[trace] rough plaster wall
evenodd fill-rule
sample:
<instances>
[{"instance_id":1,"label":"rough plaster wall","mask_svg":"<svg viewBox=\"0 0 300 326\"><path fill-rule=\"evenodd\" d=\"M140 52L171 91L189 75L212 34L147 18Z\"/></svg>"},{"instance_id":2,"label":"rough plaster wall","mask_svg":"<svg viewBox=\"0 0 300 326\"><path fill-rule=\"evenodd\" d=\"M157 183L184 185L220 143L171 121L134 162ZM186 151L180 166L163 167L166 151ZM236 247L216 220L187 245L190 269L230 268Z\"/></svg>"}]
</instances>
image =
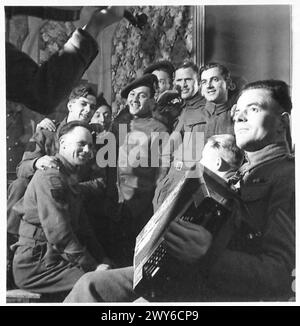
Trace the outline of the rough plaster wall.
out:
<instances>
[{"instance_id":1,"label":"rough plaster wall","mask_svg":"<svg viewBox=\"0 0 300 326\"><path fill-rule=\"evenodd\" d=\"M120 108L124 103L120 96L120 91L131 80L141 75L145 68L155 61L165 59L170 60L176 65L184 59L192 59L193 55L192 50L192 16L191 7L183 6L149 6L145 7L132 7L133 13L145 13L148 17L148 24L141 30L131 25L127 20L123 19L116 28L112 43L111 67L112 73L112 104L115 110Z\"/></svg>"}]
</instances>

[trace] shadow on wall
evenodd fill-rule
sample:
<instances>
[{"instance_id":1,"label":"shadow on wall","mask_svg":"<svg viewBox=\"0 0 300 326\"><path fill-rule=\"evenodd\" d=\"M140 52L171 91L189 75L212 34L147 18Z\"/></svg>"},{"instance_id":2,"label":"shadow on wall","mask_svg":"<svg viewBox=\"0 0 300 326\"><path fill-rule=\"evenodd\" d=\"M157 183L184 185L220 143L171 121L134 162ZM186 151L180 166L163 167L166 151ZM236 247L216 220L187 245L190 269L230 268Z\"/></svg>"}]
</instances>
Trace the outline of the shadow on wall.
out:
<instances>
[{"instance_id":1,"label":"shadow on wall","mask_svg":"<svg viewBox=\"0 0 300 326\"><path fill-rule=\"evenodd\" d=\"M205 62L216 61L224 64L230 69L233 75L240 76L244 76L249 82L261 79L281 79L290 84L291 58L291 50L290 46L291 38L291 6L287 5L249 5L245 6L205 6Z\"/></svg>"}]
</instances>

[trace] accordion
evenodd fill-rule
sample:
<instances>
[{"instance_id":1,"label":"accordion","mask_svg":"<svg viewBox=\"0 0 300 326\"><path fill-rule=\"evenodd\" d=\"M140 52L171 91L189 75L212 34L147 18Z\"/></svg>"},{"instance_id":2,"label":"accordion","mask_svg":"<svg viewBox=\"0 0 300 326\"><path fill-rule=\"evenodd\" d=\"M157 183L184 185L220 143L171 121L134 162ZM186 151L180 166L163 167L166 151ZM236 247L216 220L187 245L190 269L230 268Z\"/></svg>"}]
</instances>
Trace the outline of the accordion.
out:
<instances>
[{"instance_id":1,"label":"accordion","mask_svg":"<svg viewBox=\"0 0 300 326\"><path fill-rule=\"evenodd\" d=\"M168 255L164 242L164 235L171 221L181 219L204 226L209 231L214 235L216 235L224 223L230 216L233 209L234 199L238 196L233 187L227 184L224 180L208 169L199 164L196 177L194 171L189 171L182 177L163 203L142 230L137 237L134 256L134 278L133 285L134 289L139 291L144 289L160 275L167 273L173 258Z\"/></svg>"}]
</instances>

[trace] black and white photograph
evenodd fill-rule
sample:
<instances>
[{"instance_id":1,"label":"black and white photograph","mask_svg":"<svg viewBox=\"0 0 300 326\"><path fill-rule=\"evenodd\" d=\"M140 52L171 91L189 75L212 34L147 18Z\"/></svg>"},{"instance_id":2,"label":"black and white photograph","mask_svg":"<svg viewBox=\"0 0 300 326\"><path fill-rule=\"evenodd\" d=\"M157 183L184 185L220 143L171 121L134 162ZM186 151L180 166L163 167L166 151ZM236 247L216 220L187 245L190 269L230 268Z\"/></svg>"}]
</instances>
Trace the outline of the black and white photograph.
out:
<instances>
[{"instance_id":1,"label":"black and white photograph","mask_svg":"<svg viewBox=\"0 0 300 326\"><path fill-rule=\"evenodd\" d=\"M62 306L128 304L133 306L222 304L271 305L296 305L296 202L295 154L297 127L297 72L296 39L299 35L298 6L290 2L216 2L202 1L179 5L171 2L150 5L142 2L123 3L62 1L51 4L45 1L16 3L6 0L1 8L3 18L2 93L2 144L7 147L1 170L1 203L3 219L1 223L2 259L6 256L6 272L3 265L2 305L58 305ZM191 311L174 319L197 320L199 316ZM111 312L102 320L121 320Z\"/></svg>"}]
</instances>

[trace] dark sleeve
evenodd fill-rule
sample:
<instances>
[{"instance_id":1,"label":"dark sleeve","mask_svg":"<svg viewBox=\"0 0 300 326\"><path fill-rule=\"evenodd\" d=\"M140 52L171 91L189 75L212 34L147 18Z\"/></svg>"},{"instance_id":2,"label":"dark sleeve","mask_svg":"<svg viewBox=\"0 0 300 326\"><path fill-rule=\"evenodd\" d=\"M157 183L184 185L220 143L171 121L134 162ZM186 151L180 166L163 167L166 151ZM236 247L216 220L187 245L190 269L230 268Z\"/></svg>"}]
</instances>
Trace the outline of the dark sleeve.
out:
<instances>
[{"instance_id":1,"label":"dark sleeve","mask_svg":"<svg viewBox=\"0 0 300 326\"><path fill-rule=\"evenodd\" d=\"M83 243L86 244L87 248L91 254L97 261L98 263L102 262L104 257L106 257L106 255L104 249L100 244L97 239L93 230L89 222L88 216L86 214L83 208L82 211L80 215L80 238L83 239Z\"/></svg>"},{"instance_id":2,"label":"dark sleeve","mask_svg":"<svg viewBox=\"0 0 300 326\"><path fill-rule=\"evenodd\" d=\"M80 190L82 194L85 198L89 198L91 196L95 196L99 197L99 199L104 196L106 185L106 181L105 168L100 168L97 164L95 160L91 160L93 161L88 165L83 167L81 171L80 181L81 181L79 184Z\"/></svg>"},{"instance_id":3,"label":"dark sleeve","mask_svg":"<svg viewBox=\"0 0 300 326\"><path fill-rule=\"evenodd\" d=\"M158 152L153 156L157 156L158 160L158 167L156 170L156 187L160 184L161 180L166 176L168 172L170 167L169 164L169 160L165 161L166 157L166 153L163 150L165 149L164 145L168 142L169 138L169 134L167 129L164 125L162 127L154 131L158 134L155 135L157 136L151 137L151 145L156 142L157 146L157 150ZM158 144L156 139L163 139L161 138L165 139L165 140ZM153 155L153 149L150 153L150 155ZM167 152L168 156L169 152Z\"/></svg>"},{"instance_id":4,"label":"dark sleeve","mask_svg":"<svg viewBox=\"0 0 300 326\"><path fill-rule=\"evenodd\" d=\"M38 179L35 179L35 189L36 199L39 217L42 227L48 242L54 246L63 256L63 257L71 262L76 262L82 267L84 271L90 271L95 269L97 265L97 262L88 251L80 242L73 230L71 222L72 216L70 216L70 206L71 204L68 199L67 189L63 181L54 169L52 173L50 169L46 171L40 171L38 174ZM53 178L55 178L55 186L53 186Z\"/></svg>"},{"instance_id":5,"label":"dark sleeve","mask_svg":"<svg viewBox=\"0 0 300 326\"><path fill-rule=\"evenodd\" d=\"M292 271L295 267L295 214L294 191L294 178L285 178L280 181L278 180L273 184L268 202L263 200L261 205L268 205L266 221L267 219L267 224L261 240L261 248L257 254L250 254L245 252L226 249L219 257L213 265L209 273L208 281L213 288L220 294L228 296L233 296L258 299L273 299L285 297L291 290L291 281Z\"/></svg>"},{"instance_id":6,"label":"dark sleeve","mask_svg":"<svg viewBox=\"0 0 300 326\"><path fill-rule=\"evenodd\" d=\"M23 177L28 178L32 177L35 172L35 170L34 165L38 158L42 157L42 156L46 155L45 150L46 136L43 130L39 130L31 137L27 145L23 155L22 160L18 165L16 171L17 169L17 176L19 177Z\"/></svg>"},{"instance_id":7,"label":"dark sleeve","mask_svg":"<svg viewBox=\"0 0 300 326\"><path fill-rule=\"evenodd\" d=\"M182 151L182 145L184 126L184 110L179 117L178 122L175 128L170 134L169 140L162 148L162 154L161 158L163 162L168 163L168 167L165 172L166 173L169 171L170 167L173 162L176 155L177 151Z\"/></svg>"},{"instance_id":8,"label":"dark sleeve","mask_svg":"<svg viewBox=\"0 0 300 326\"><path fill-rule=\"evenodd\" d=\"M82 194L85 198L89 198L89 196L99 196L100 199L104 194L105 192L105 183L102 177L98 177L100 178L94 178L94 179L81 182L80 182L79 186Z\"/></svg>"},{"instance_id":9,"label":"dark sleeve","mask_svg":"<svg viewBox=\"0 0 300 326\"><path fill-rule=\"evenodd\" d=\"M54 111L55 107L70 93L75 84L77 84L85 71L96 56L98 52L96 42L89 33L81 29L77 29L61 50L53 55L45 62L40 66L36 63L27 55L16 48L10 43L6 43L6 79L7 99L21 103L25 105L30 109L43 114L48 114Z\"/></svg>"}]
</instances>

